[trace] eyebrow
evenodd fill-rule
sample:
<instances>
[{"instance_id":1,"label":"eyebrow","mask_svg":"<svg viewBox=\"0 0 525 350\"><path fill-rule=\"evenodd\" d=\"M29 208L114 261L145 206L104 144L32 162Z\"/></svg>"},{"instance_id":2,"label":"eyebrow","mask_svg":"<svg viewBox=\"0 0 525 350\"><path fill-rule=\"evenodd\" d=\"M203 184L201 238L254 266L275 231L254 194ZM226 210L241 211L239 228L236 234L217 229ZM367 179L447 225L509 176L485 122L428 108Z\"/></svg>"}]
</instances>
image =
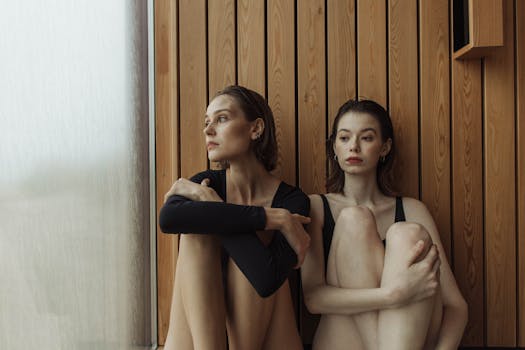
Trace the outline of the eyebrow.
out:
<instances>
[{"instance_id":1,"label":"eyebrow","mask_svg":"<svg viewBox=\"0 0 525 350\"><path fill-rule=\"evenodd\" d=\"M227 111L226 112L232 113L230 109L225 108L223 109L218 110L213 113L215 115L221 112ZM205 114L204 118L207 118L208 116L209 115Z\"/></svg>"},{"instance_id":2,"label":"eyebrow","mask_svg":"<svg viewBox=\"0 0 525 350\"><path fill-rule=\"evenodd\" d=\"M376 129L375 129L371 127L367 128L365 128L360 130L359 132L364 133L362 132L370 131L374 131L372 132L377 133ZM351 132L350 130L342 128L343 129L340 129L336 132L338 133L342 131L347 132Z\"/></svg>"}]
</instances>

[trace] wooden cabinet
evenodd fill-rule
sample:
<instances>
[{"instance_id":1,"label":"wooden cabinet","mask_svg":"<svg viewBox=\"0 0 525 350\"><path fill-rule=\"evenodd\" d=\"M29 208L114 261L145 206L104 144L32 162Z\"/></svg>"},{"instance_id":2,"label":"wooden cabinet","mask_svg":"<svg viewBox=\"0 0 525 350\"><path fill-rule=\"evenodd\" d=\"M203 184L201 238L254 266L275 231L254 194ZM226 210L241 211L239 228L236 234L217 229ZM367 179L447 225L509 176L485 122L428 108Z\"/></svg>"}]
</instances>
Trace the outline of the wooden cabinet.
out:
<instances>
[{"instance_id":1,"label":"wooden cabinet","mask_svg":"<svg viewBox=\"0 0 525 350\"><path fill-rule=\"evenodd\" d=\"M453 48L454 52L453 57L456 59L461 59L478 58L489 55L497 47L503 46L504 42L503 29L503 0L453 0L452 14L453 22Z\"/></svg>"}]
</instances>

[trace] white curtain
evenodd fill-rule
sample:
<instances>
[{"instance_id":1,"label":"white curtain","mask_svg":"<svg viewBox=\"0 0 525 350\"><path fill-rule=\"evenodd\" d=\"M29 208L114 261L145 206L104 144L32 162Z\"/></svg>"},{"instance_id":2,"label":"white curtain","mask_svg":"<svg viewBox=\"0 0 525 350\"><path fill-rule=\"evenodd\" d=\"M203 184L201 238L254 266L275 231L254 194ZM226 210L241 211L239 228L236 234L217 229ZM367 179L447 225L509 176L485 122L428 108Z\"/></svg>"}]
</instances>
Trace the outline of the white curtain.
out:
<instances>
[{"instance_id":1,"label":"white curtain","mask_svg":"<svg viewBox=\"0 0 525 350\"><path fill-rule=\"evenodd\" d=\"M151 346L150 243L148 104L148 26L146 1L106 0L1 1L0 6L0 349L145 349Z\"/></svg>"}]
</instances>

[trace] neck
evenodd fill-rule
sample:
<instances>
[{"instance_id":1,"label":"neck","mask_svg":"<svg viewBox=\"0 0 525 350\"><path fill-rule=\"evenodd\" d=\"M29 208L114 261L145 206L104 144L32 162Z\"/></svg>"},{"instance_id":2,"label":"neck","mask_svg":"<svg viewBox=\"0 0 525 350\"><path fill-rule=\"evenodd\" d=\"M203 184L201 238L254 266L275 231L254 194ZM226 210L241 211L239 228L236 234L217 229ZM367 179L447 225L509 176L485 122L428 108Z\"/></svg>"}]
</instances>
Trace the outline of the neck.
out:
<instances>
[{"instance_id":1,"label":"neck","mask_svg":"<svg viewBox=\"0 0 525 350\"><path fill-rule=\"evenodd\" d=\"M230 161L230 165L227 171L229 182L228 180L229 189L241 199L243 203L252 203L255 198L264 194L267 189L267 183L273 177L254 156L232 161Z\"/></svg>"},{"instance_id":2,"label":"neck","mask_svg":"<svg viewBox=\"0 0 525 350\"><path fill-rule=\"evenodd\" d=\"M343 191L345 197L350 201L352 205L372 205L382 198L385 197L378 188L375 171L371 174L351 174L345 173L345 181Z\"/></svg>"}]
</instances>

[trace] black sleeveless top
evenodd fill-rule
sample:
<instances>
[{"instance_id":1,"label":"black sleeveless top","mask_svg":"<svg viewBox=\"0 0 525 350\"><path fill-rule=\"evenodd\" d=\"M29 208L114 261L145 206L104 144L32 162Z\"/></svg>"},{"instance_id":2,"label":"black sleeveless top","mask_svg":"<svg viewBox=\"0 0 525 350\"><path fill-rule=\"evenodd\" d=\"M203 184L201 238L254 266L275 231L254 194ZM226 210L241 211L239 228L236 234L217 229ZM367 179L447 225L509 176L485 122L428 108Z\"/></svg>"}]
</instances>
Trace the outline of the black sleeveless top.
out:
<instances>
[{"instance_id":1,"label":"black sleeveless top","mask_svg":"<svg viewBox=\"0 0 525 350\"><path fill-rule=\"evenodd\" d=\"M322 231L323 237L323 243L325 262L325 270L327 266L328 257L331 246L335 224L334 219L331 212L328 201L325 195L321 194L322 202L323 200L324 216L324 222ZM406 220L403 206L402 197L398 196L396 197L395 218L395 222L407 221ZM385 242L383 239L383 245Z\"/></svg>"}]
</instances>

